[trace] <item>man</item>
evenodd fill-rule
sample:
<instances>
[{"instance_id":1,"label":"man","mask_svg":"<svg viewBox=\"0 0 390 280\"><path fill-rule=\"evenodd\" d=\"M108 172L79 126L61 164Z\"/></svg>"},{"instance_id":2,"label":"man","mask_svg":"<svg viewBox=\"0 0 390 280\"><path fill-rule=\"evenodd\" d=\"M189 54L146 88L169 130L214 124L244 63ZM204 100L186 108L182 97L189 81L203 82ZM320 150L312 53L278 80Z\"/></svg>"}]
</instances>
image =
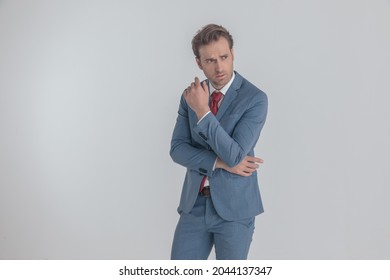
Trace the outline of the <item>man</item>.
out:
<instances>
[{"instance_id":1,"label":"man","mask_svg":"<svg viewBox=\"0 0 390 280\"><path fill-rule=\"evenodd\" d=\"M224 27L211 24L201 29L192 40L192 46L197 64L208 79L201 83L197 77L183 93L180 103L177 120L172 137L170 155L175 162L187 168L178 210L180 217L176 229L172 247L171 259L207 259L213 246L215 246L216 259L246 259L252 239L255 216L263 212L257 177L257 169L263 161L254 156L254 148L266 119L267 109L267 96L233 69L234 54L232 36Z\"/></svg>"}]
</instances>

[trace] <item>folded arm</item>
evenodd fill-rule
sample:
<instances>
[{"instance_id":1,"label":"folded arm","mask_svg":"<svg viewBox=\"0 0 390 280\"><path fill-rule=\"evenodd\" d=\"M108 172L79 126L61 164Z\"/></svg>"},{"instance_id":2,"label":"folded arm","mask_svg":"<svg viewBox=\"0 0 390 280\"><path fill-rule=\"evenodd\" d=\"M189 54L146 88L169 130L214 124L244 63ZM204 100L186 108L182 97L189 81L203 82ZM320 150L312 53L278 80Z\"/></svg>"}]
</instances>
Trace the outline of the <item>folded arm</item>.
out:
<instances>
[{"instance_id":1,"label":"folded arm","mask_svg":"<svg viewBox=\"0 0 390 280\"><path fill-rule=\"evenodd\" d=\"M183 95L181 98L176 124L173 133L171 143L170 155L173 161L185 167L199 172L205 175L209 175L212 173L217 156L212 150L209 150L193 141L191 134L191 130L188 113L188 106Z\"/></svg>"},{"instance_id":2,"label":"folded arm","mask_svg":"<svg viewBox=\"0 0 390 280\"><path fill-rule=\"evenodd\" d=\"M262 128L265 122L267 110L267 98L264 93L254 94L252 100L248 100L247 104L247 108L243 108L244 113L237 122L231 136L225 131L213 114L205 114L198 112L202 110L205 111L202 105L206 101L200 98L207 89L207 88L196 79L196 83L194 83L183 93L180 104L176 123L172 138L170 154L174 161L186 167L206 175L210 175L214 168L222 168L229 172L243 176L248 176L257 169L262 160L248 155L255 145L259 137ZM197 134L208 144L209 150L194 140L192 134ZM202 117L201 121L190 124L189 115L189 110L193 111L198 119Z\"/></svg>"},{"instance_id":3,"label":"folded arm","mask_svg":"<svg viewBox=\"0 0 390 280\"><path fill-rule=\"evenodd\" d=\"M267 111L267 99L265 94L255 94L252 101L248 102L248 107L237 122L230 136L227 132L226 132L214 115L208 114L197 126L193 128L194 132L202 136L203 140L207 143L218 157L229 167L234 167L241 163L254 147L260 135L261 130L265 122Z\"/></svg>"},{"instance_id":4,"label":"folded arm","mask_svg":"<svg viewBox=\"0 0 390 280\"><path fill-rule=\"evenodd\" d=\"M230 167L220 159L218 157L216 163L215 168L220 168L234 174L246 177L249 176L260 167L258 166L264 162L261 158L259 158L250 156L246 156L239 164L233 167Z\"/></svg>"}]
</instances>

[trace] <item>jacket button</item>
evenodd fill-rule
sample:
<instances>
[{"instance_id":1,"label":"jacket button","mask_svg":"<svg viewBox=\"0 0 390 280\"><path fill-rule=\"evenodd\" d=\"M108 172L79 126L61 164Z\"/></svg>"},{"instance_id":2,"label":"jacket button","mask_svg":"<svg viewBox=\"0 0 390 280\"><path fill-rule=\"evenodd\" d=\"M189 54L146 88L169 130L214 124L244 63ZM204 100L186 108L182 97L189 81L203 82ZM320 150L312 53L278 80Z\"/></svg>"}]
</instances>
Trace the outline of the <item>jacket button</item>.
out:
<instances>
[{"instance_id":1,"label":"jacket button","mask_svg":"<svg viewBox=\"0 0 390 280\"><path fill-rule=\"evenodd\" d=\"M201 132L199 132L200 137L205 140L209 139Z\"/></svg>"}]
</instances>

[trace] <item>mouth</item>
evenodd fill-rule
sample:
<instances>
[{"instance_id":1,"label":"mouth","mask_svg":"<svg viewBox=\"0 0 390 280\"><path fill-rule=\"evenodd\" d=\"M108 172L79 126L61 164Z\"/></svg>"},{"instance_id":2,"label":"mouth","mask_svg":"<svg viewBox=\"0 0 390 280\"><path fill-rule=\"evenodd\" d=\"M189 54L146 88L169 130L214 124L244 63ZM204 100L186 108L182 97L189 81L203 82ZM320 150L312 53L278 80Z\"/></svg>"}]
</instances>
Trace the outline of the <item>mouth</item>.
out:
<instances>
[{"instance_id":1,"label":"mouth","mask_svg":"<svg viewBox=\"0 0 390 280\"><path fill-rule=\"evenodd\" d=\"M223 74L217 74L216 77L218 79L222 79L226 76Z\"/></svg>"}]
</instances>

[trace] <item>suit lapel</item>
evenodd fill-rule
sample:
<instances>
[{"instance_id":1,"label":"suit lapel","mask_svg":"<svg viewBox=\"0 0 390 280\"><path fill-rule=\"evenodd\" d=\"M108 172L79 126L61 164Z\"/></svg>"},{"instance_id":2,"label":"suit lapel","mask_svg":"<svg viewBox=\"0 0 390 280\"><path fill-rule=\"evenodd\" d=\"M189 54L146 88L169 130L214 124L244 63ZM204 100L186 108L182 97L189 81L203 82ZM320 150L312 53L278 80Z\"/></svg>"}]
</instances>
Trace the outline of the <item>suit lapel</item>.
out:
<instances>
[{"instance_id":1,"label":"suit lapel","mask_svg":"<svg viewBox=\"0 0 390 280\"><path fill-rule=\"evenodd\" d=\"M238 94L236 90L231 88L229 88L229 89L225 95L220 106L216 115L216 117L219 121L221 118L234 100L237 96Z\"/></svg>"},{"instance_id":2,"label":"suit lapel","mask_svg":"<svg viewBox=\"0 0 390 280\"><path fill-rule=\"evenodd\" d=\"M232 83L230 87L224 97L217 113L216 117L219 121L234 100L237 96L238 94L237 90L241 87L242 82L242 78L236 71L235 74L235 78Z\"/></svg>"}]
</instances>

